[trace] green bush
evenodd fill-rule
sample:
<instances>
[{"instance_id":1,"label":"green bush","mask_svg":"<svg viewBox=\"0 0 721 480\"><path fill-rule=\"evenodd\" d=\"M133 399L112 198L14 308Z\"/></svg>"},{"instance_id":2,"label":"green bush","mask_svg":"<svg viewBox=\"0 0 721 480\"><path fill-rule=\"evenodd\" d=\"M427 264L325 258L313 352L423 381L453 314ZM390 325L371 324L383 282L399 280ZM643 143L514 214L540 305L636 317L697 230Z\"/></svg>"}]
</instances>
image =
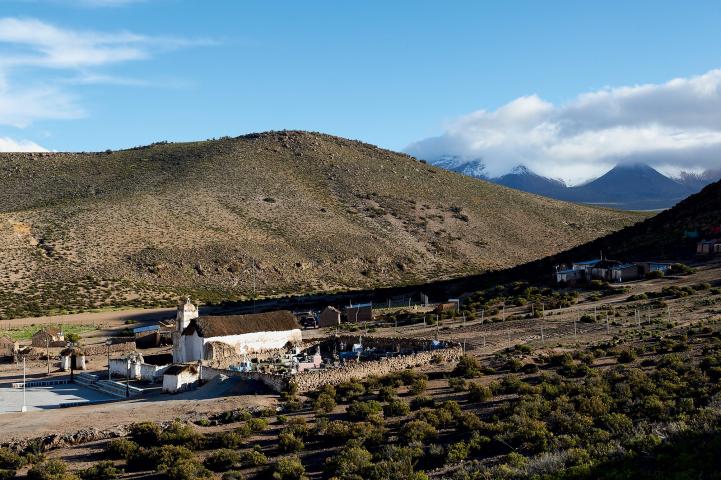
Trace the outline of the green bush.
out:
<instances>
[{"instance_id":1,"label":"green bush","mask_svg":"<svg viewBox=\"0 0 721 480\"><path fill-rule=\"evenodd\" d=\"M10 450L6 448L0 448L0 469L16 470L23 466L25 462L24 458Z\"/></svg>"},{"instance_id":2,"label":"green bush","mask_svg":"<svg viewBox=\"0 0 721 480\"><path fill-rule=\"evenodd\" d=\"M68 469L65 463L60 460L52 459L33 466L28 472L26 478L29 480L72 480L77 478L76 476L68 472Z\"/></svg>"},{"instance_id":3,"label":"green bush","mask_svg":"<svg viewBox=\"0 0 721 480\"><path fill-rule=\"evenodd\" d=\"M308 480L305 469L298 457L289 457L287 458L282 458L275 464L273 474L272 476L274 480Z\"/></svg>"},{"instance_id":4,"label":"green bush","mask_svg":"<svg viewBox=\"0 0 721 480\"><path fill-rule=\"evenodd\" d=\"M451 377L453 378L448 379L448 384L451 389L456 392L460 392L465 391L466 387L466 380L462 378L455 377Z\"/></svg>"},{"instance_id":5,"label":"green bush","mask_svg":"<svg viewBox=\"0 0 721 480\"><path fill-rule=\"evenodd\" d=\"M159 425L153 422L144 422L131 425L129 432L130 439L139 445L145 447L157 446L159 442L161 432Z\"/></svg>"},{"instance_id":6,"label":"green bush","mask_svg":"<svg viewBox=\"0 0 721 480\"><path fill-rule=\"evenodd\" d=\"M268 427L268 421L263 418L253 418L248 420L247 424L250 430L251 431L257 433L265 431Z\"/></svg>"},{"instance_id":7,"label":"green bush","mask_svg":"<svg viewBox=\"0 0 721 480\"><path fill-rule=\"evenodd\" d=\"M201 478L208 478L212 477L212 473L196 460L192 459L181 459L166 469L166 475L169 480L193 480Z\"/></svg>"},{"instance_id":8,"label":"green bush","mask_svg":"<svg viewBox=\"0 0 721 480\"><path fill-rule=\"evenodd\" d=\"M240 463L245 467L255 467L265 465L268 463L268 459L266 455L258 447L249 450L245 450L240 453Z\"/></svg>"},{"instance_id":9,"label":"green bush","mask_svg":"<svg viewBox=\"0 0 721 480\"><path fill-rule=\"evenodd\" d=\"M123 472L123 470L119 469L110 461L102 461L80 472L80 476L82 480L98 480L117 479Z\"/></svg>"},{"instance_id":10,"label":"green bush","mask_svg":"<svg viewBox=\"0 0 721 480\"><path fill-rule=\"evenodd\" d=\"M11 480L16 478L16 470L12 469L1 469L0 467L0 480Z\"/></svg>"},{"instance_id":11,"label":"green bush","mask_svg":"<svg viewBox=\"0 0 721 480\"><path fill-rule=\"evenodd\" d=\"M454 369L452 373L455 377L473 378L477 377L481 374L481 370L480 365L477 359L470 355L463 355Z\"/></svg>"},{"instance_id":12,"label":"green bush","mask_svg":"<svg viewBox=\"0 0 721 480\"><path fill-rule=\"evenodd\" d=\"M313 406L315 411L320 412L326 413L330 413L334 410L336 406L336 402L334 397L327 393L321 393L314 402Z\"/></svg>"},{"instance_id":13,"label":"green bush","mask_svg":"<svg viewBox=\"0 0 721 480\"><path fill-rule=\"evenodd\" d=\"M278 441L278 445L281 450L285 452L295 452L299 451L303 449L305 445L302 439L298 438L292 433L284 432L279 434Z\"/></svg>"},{"instance_id":14,"label":"green bush","mask_svg":"<svg viewBox=\"0 0 721 480\"><path fill-rule=\"evenodd\" d=\"M427 379L422 377L414 379L410 386L409 393L414 396L423 393L427 389L428 383Z\"/></svg>"},{"instance_id":15,"label":"green bush","mask_svg":"<svg viewBox=\"0 0 721 480\"><path fill-rule=\"evenodd\" d=\"M161 433L159 439L161 444L168 445L183 446L187 448L194 449L202 448L204 444L204 436L198 432L190 425L182 423L178 421L174 421Z\"/></svg>"},{"instance_id":16,"label":"green bush","mask_svg":"<svg viewBox=\"0 0 721 480\"><path fill-rule=\"evenodd\" d=\"M401 438L408 442L424 442L427 440L435 438L438 433L435 427L434 427L425 421L421 420L414 420L404 424L401 428L400 433Z\"/></svg>"},{"instance_id":17,"label":"green bush","mask_svg":"<svg viewBox=\"0 0 721 480\"><path fill-rule=\"evenodd\" d=\"M477 402L484 401L490 399L493 395L491 389L487 386L474 382L469 382L468 387L468 401L473 402Z\"/></svg>"},{"instance_id":18,"label":"green bush","mask_svg":"<svg viewBox=\"0 0 721 480\"><path fill-rule=\"evenodd\" d=\"M210 454L204 461L204 465L209 469L216 472L221 472L229 470L241 462L241 455L237 451L229 449L219 449Z\"/></svg>"},{"instance_id":19,"label":"green bush","mask_svg":"<svg viewBox=\"0 0 721 480\"><path fill-rule=\"evenodd\" d=\"M164 445L159 447L141 448L130 457L127 462L128 467L134 470L144 470L153 469L159 471L167 470L169 466L173 465L182 460L189 460L193 458L193 453L185 447L168 445Z\"/></svg>"},{"instance_id":20,"label":"green bush","mask_svg":"<svg viewBox=\"0 0 721 480\"><path fill-rule=\"evenodd\" d=\"M362 446L350 444L344 447L337 455L329 458L326 462L326 470L333 478L344 479L362 479L367 478L368 474L374 465L372 454Z\"/></svg>"},{"instance_id":21,"label":"green bush","mask_svg":"<svg viewBox=\"0 0 721 480\"><path fill-rule=\"evenodd\" d=\"M357 400L349 406L346 412L349 418L354 421L364 421L374 416L381 415L383 412L383 408L380 402L374 400L362 401Z\"/></svg>"},{"instance_id":22,"label":"green bush","mask_svg":"<svg viewBox=\"0 0 721 480\"><path fill-rule=\"evenodd\" d=\"M387 417L392 417L405 416L410 413L410 408L408 404L404 401L400 399L391 399L383 408L384 415Z\"/></svg>"}]
</instances>

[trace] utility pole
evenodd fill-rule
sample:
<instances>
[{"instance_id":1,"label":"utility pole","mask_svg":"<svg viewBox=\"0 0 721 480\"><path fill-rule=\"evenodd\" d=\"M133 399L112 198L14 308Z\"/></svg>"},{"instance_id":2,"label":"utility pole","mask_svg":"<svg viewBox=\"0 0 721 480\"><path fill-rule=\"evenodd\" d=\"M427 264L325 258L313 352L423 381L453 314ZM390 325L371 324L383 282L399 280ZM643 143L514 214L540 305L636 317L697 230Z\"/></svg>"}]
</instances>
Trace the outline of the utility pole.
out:
<instances>
[{"instance_id":1,"label":"utility pole","mask_svg":"<svg viewBox=\"0 0 721 480\"><path fill-rule=\"evenodd\" d=\"M47 374L49 377L50 373L50 363L49 344L49 336L46 336L46 350L47 370Z\"/></svg>"},{"instance_id":2,"label":"utility pole","mask_svg":"<svg viewBox=\"0 0 721 480\"><path fill-rule=\"evenodd\" d=\"M23 356L23 404L21 408L21 413L23 413L27 412L26 391L26 358L27 357Z\"/></svg>"},{"instance_id":3,"label":"utility pole","mask_svg":"<svg viewBox=\"0 0 721 480\"><path fill-rule=\"evenodd\" d=\"M110 347L112 342L109 338L106 341L107 350L108 366L108 380L111 380L111 374L110 355Z\"/></svg>"},{"instance_id":4,"label":"utility pole","mask_svg":"<svg viewBox=\"0 0 721 480\"><path fill-rule=\"evenodd\" d=\"M578 318L574 317L574 338L577 338L577 319Z\"/></svg>"},{"instance_id":5,"label":"utility pole","mask_svg":"<svg viewBox=\"0 0 721 480\"><path fill-rule=\"evenodd\" d=\"M481 312L481 326L483 325L484 319L484 311L486 310L482 309Z\"/></svg>"},{"instance_id":6,"label":"utility pole","mask_svg":"<svg viewBox=\"0 0 721 480\"><path fill-rule=\"evenodd\" d=\"M606 333L609 334L609 313L607 310L606 315Z\"/></svg>"}]
</instances>

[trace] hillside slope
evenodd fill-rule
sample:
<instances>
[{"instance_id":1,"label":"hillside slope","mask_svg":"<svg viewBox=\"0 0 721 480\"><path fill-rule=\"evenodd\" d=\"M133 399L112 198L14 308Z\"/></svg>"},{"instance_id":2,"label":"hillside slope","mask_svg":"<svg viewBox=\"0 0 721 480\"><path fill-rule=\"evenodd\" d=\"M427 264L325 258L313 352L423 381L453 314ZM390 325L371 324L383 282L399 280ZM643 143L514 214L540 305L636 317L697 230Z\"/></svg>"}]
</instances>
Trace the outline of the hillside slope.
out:
<instances>
[{"instance_id":1,"label":"hillside slope","mask_svg":"<svg viewBox=\"0 0 721 480\"><path fill-rule=\"evenodd\" d=\"M721 227L721 180L707 186L699 192L686 198L673 207L645 220L589 242L540 260L527 263L508 270L481 276L477 281L485 285L521 279L545 279L550 281L555 265L596 258L602 251L605 257L625 261L665 260L686 262L699 259L695 254L697 242L702 239L718 238ZM699 238L690 238L686 232L696 232Z\"/></svg>"},{"instance_id":2,"label":"hillside slope","mask_svg":"<svg viewBox=\"0 0 721 480\"><path fill-rule=\"evenodd\" d=\"M564 203L512 190L429 166L411 157L354 141L308 132L272 132L203 142L165 144L114 152L96 153L0 154L0 246L3 259L0 287L6 293L0 301L0 314L3 318L57 311L125 305L153 305L173 300L185 291L206 300L247 297L256 292L263 295L392 285L465 275L507 267L549 255L608 233L640 219L638 215Z\"/></svg>"}]
</instances>

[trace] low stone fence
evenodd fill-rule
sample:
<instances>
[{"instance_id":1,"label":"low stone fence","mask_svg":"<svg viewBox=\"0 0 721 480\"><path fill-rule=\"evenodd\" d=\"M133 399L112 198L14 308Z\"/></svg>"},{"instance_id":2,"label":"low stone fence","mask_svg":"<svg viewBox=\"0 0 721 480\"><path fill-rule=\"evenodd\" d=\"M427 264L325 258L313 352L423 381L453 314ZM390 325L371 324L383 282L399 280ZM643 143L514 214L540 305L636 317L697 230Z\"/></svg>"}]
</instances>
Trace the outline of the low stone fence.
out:
<instances>
[{"instance_id":1,"label":"low stone fence","mask_svg":"<svg viewBox=\"0 0 721 480\"><path fill-rule=\"evenodd\" d=\"M463 354L463 348L456 344L452 344L445 348L420 352L408 355L393 357L389 357L374 361L361 362L349 364L338 368L326 368L305 371L293 376L289 381L297 386L300 392L306 392L316 390L326 384L335 385L350 380L356 380L372 376L381 376L409 368L415 368L429 365L433 362L450 362L457 361Z\"/></svg>"},{"instance_id":2,"label":"low stone fence","mask_svg":"<svg viewBox=\"0 0 721 480\"><path fill-rule=\"evenodd\" d=\"M284 375L258 372L243 372L232 370L214 368L212 367L202 366L200 370L200 376L201 380L208 381L220 375L237 378L248 381L260 381L273 391L279 393L285 389L288 384L288 377Z\"/></svg>"},{"instance_id":3,"label":"low stone fence","mask_svg":"<svg viewBox=\"0 0 721 480\"><path fill-rule=\"evenodd\" d=\"M134 340L124 342L111 344L109 347L111 353L125 352L134 351L136 350L136 345ZM88 356L107 354L108 350L108 346L103 344L95 345L85 346L81 347L87 357Z\"/></svg>"}]
</instances>

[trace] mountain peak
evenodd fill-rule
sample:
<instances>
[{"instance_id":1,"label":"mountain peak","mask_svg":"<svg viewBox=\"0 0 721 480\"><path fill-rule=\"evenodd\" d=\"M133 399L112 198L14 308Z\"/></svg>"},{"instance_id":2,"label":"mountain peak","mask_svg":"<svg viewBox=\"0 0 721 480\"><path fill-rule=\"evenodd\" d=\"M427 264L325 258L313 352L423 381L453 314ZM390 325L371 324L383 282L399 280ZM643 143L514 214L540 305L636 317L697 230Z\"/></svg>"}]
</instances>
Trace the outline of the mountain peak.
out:
<instances>
[{"instance_id":1,"label":"mountain peak","mask_svg":"<svg viewBox=\"0 0 721 480\"><path fill-rule=\"evenodd\" d=\"M510 174L517 175L530 175L535 174L529 168L524 165L520 164L516 166L511 170Z\"/></svg>"}]
</instances>

